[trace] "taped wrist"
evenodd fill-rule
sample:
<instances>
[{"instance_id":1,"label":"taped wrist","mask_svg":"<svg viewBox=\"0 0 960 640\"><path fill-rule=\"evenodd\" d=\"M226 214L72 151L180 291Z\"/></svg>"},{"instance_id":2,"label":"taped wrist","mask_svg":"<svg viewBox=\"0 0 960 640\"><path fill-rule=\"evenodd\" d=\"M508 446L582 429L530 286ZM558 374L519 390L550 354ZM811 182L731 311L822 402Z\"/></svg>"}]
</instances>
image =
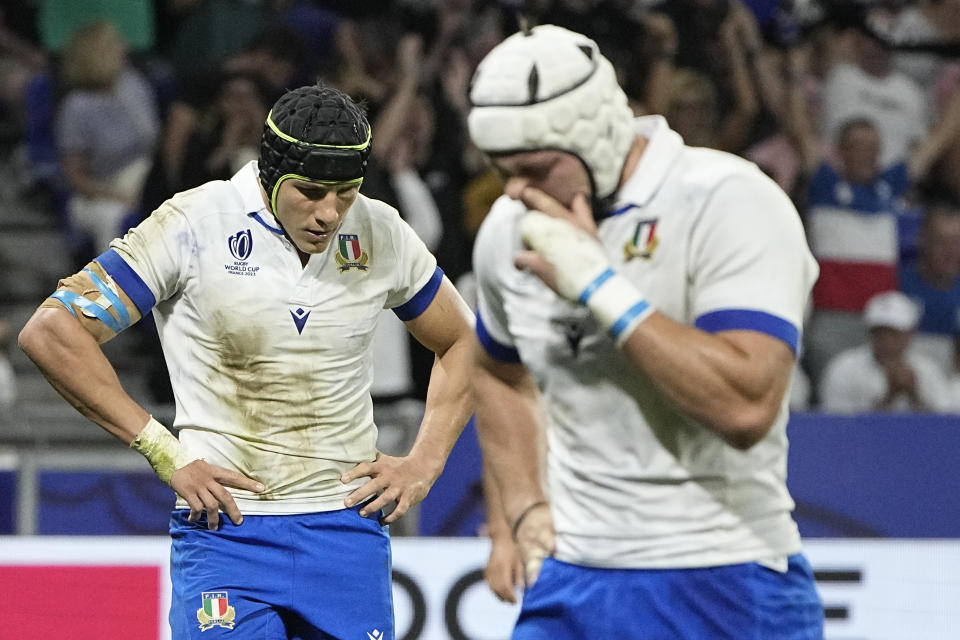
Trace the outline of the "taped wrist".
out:
<instances>
[{"instance_id":1,"label":"taped wrist","mask_svg":"<svg viewBox=\"0 0 960 640\"><path fill-rule=\"evenodd\" d=\"M143 455L148 461L160 479L168 485L174 472L200 458L188 451L173 434L151 416L147 424L138 434L129 446Z\"/></svg>"},{"instance_id":2,"label":"taped wrist","mask_svg":"<svg viewBox=\"0 0 960 640\"><path fill-rule=\"evenodd\" d=\"M567 221L553 218L539 211L531 210L526 213L521 223L521 234L524 242L550 263L555 268L558 294L571 301L575 301L582 291L610 266L610 262L601 245L596 239Z\"/></svg>"},{"instance_id":3,"label":"taped wrist","mask_svg":"<svg viewBox=\"0 0 960 640\"><path fill-rule=\"evenodd\" d=\"M607 269L598 276L581 292L578 301L588 307L600 325L614 337L616 343L619 347L640 323L652 314L654 310L633 284L612 269Z\"/></svg>"}]
</instances>

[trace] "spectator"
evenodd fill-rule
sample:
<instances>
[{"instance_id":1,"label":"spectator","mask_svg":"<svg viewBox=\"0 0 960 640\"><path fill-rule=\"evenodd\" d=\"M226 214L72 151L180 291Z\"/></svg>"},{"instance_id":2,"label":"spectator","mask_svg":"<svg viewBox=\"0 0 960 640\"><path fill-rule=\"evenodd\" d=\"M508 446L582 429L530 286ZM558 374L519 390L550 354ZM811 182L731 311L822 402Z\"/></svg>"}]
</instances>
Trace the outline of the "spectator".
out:
<instances>
[{"instance_id":1,"label":"spectator","mask_svg":"<svg viewBox=\"0 0 960 640\"><path fill-rule=\"evenodd\" d=\"M892 21L887 36L898 45L925 44L936 44L960 39L960 0L922 0L903 8ZM917 52L896 52L893 56L893 67L911 77L918 86L925 88L929 91L928 97L932 98L938 79L943 73L949 60L933 53Z\"/></svg>"},{"instance_id":2,"label":"spectator","mask_svg":"<svg viewBox=\"0 0 960 640\"><path fill-rule=\"evenodd\" d=\"M921 305L921 312L916 339L917 348L940 363L945 372L953 370L953 341L960 318L960 205L945 201L933 203L926 215L920 237L919 253L917 263L903 266L899 273L901 290Z\"/></svg>"},{"instance_id":3,"label":"spectator","mask_svg":"<svg viewBox=\"0 0 960 640\"><path fill-rule=\"evenodd\" d=\"M257 158L263 126L269 108L265 90L258 76L243 71L225 75L212 108L199 119L198 126L186 148L183 176L184 186L188 188L216 179L228 179L244 165Z\"/></svg>"},{"instance_id":4,"label":"spectator","mask_svg":"<svg viewBox=\"0 0 960 640\"><path fill-rule=\"evenodd\" d=\"M67 211L75 228L91 237L95 254L105 251L110 241L123 231L120 224L139 202L144 182L149 171L160 126L152 91L145 78L128 63L125 44L116 28L110 22L96 22L76 32L66 47L62 61L62 73L67 92L58 110L56 122L57 144L66 180L72 193Z\"/></svg>"},{"instance_id":5,"label":"spectator","mask_svg":"<svg viewBox=\"0 0 960 640\"><path fill-rule=\"evenodd\" d=\"M814 309L807 335L806 367L815 381L828 360L842 350L863 342L866 337L860 316L868 299L880 292L897 288L898 244L897 209L910 183L903 163L884 171L879 170L880 135L872 121L860 118L847 122L838 135L837 144L842 161L839 170L822 161L810 184L806 226L811 250L820 263L820 276L813 290Z\"/></svg>"},{"instance_id":6,"label":"spectator","mask_svg":"<svg viewBox=\"0 0 960 640\"><path fill-rule=\"evenodd\" d=\"M791 125L809 170L814 171L809 186L806 222L811 249L820 262L821 275L814 289L814 312L807 334L806 368L815 381L828 359L840 351L866 340L859 316L867 299L883 290L897 289L897 271L901 254L902 221L908 220L905 198L914 184L926 175L932 163L956 140L960 131L960 91L950 101L942 119L911 153L907 159L884 168L881 162L881 135L875 121L857 117L843 125L835 142L840 163L836 168L820 153L821 146L807 125L803 105L793 105Z\"/></svg>"},{"instance_id":7,"label":"spectator","mask_svg":"<svg viewBox=\"0 0 960 640\"><path fill-rule=\"evenodd\" d=\"M829 138L836 138L848 122L855 119L870 119L883 125L877 129L880 136L880 164L885 167L906 159L912 146L925 136L929 128L930 116L923 90L908 76L892 68L890 54L877 41L864 34L858 32L853 35L854 53L852 60L839 62L828 72L824 89L824 133Z\"/></svg>"},{"instance_id":8,"label":"spectator","mask_svg":"<svg viewBox=\"0 0 960 640\"><path fill-rule=\"evenodd\" d=\"M849 413L880 411L949 411L949 401L947 380L935 362L909 348L919 317L919 308L904 294L897 291L887 291L872 297L866 306L863 319L869 330L869 343L839 353L828 365L820 382L821 409L828 412Z\"/></svg>"},{"instance_id":9,"label":"spectator","mask_svg":"<svg viewBox=\"0 0 960 640\"><path fill-rule=\"evenodd\" d=\"M724 67L723 76L729 77L730 87L716 87L710 75L693 67L684 67L673 72L666 79L666 101L663 112L668 122L690 146L703 146L733 152L739 151L747 141L759 111L760 104L748 62L760 49L752 14L738 3L717 26L717 52ZM730 94L729 106L718 94L718 89L729 89ZM661 91L654 89L650 93L656 95Z\"/></svg>"},{"instance_id":10,"label":"spectator","mask_svg":"<svg viewBox=\"0 0 960 640\"><path fill-rule=\"evenodd\" d=\"M218 107L213 102L215 96L210 87L221 85L225 79L244 74L256 79L267 104L271 104L291 86L297 86L312 81L306 79L311 73L309 52L299 32L288 27L278 26L266 30L250 45L230 55L213 70L197 71L187 74L181 72L179 86L168 110L159 154L161 169L162 194L156 199L156 206L174 192L195 186L201 182L186 173L184 165L192 137L202 125L201 117Z\"/></svg>"}]
</instances>

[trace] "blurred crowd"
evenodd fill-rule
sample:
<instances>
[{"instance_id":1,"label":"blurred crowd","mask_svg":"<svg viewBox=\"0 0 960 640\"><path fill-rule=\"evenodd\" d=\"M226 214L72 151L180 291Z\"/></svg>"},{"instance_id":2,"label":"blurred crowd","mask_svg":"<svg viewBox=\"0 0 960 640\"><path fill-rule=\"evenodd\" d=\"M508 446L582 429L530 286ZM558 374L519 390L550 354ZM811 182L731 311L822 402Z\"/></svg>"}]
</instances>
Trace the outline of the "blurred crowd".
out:
<instances>
[{"instance_id":1,"label":"blurred crowd","mask_svg":"<svg viewBox=\"0 0 960 640\"><path fill-rule=\"evenodd\" d=\"M803 353L790 395L794 410L960 412L960 0L830 2L825 0L100 0L81 3L21 0L0 8L0 147L22 198L47 212L62 233L78 268L172 194L213 179L225 179L255 156L269 105L287 89L322 79L365 101L374 130L372 161L361 191L394 205L434 252L440 265L469 298L471 245L475 232L502 185L465 134L469 84L475 65L491 47L518 28L519 20L563 25L594 38L615 65L636 114L661 113L688 144L726 150L754 161L790 194L801 215L822 272L811 299ZM398 328L385 325L374 393L385 404L423 395L431 359ZM0 323L0 387L5 386L3 349L8 331Z\"/></svg>"}]
</instances>

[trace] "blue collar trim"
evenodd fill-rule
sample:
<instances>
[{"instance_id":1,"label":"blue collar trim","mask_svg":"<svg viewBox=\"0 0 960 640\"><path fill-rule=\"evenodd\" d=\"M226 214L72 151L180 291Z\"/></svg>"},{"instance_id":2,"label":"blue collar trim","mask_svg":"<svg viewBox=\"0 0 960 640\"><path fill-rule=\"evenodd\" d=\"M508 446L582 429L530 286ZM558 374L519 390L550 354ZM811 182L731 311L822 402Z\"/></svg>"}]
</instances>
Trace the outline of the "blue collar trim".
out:
<instances>
[{"instance_id":1,"label":"blue collar trim","mask_svg":"<svg viewBox=\"0 0 960 640\"><path fill-rule=\"evenodd\" d=\"M260 224L264 227L273 232L279 235L283 235L284 231L280 228L273 226L264 220L261 216L259 212L255 211L247 214L248 216L253 218Z\"/></svg>"}]
</instances>

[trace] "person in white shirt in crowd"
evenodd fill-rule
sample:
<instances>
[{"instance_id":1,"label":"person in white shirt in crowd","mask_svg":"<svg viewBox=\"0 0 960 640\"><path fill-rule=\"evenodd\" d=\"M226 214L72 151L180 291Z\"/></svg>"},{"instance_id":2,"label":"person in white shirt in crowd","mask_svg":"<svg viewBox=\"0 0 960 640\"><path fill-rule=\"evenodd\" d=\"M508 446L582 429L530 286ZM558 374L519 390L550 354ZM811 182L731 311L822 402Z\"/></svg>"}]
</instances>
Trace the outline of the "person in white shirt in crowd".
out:
<instances>
[{"instance_id":1,"label":"person in white shirt in crowd","mask_svg":"<svg viewBox=\"0 0 960 640\"><path fill-rule=\"evenodd\" d=\"M876 295L868 301L863 316L870 335L866 344L840 352L827 366L819 385L820 410L848 414L870 412L902 412L906 411L939 412L949 411L949 398L946 379L937 363L909 347L921 313L918 306L901 291L888 291Z\"/></svg>"},{"instance_id":2,"label":"person in white shirt in crowd","mask_svg":"<svg viewBox=\"0 0 960 640\"><path fill-rule=\"evenodd\" d=\"M56 122L56 141L65 179L71 193L68 209L70 219L76 230L89 236L96 254L105 251L110 241L126 230L121 228L126 217L137 210L160 131L160 123L154 92L145 77L130 64L127 58L127 46L115 24L100 21L82 28L73 35L63 55L62 72L66 93L57 111Z\"/></svg>"},{"instance_id":3,"label":"person in white shirt in crowd","mask_svg":"<svg viewBox=\"0 0 960 640\"><path fill-rule=\"evenodd\" d=\"M923 90L907 75L893 68L890 54L882 45L865 34L857 32L852 36L855 40L853 61L838 62L826 76L823 95L824 135L830 139L836 138L844 124L854 119L863 118L884 123L878 130L881 136L880 166L886 167L906 159L912 147L924 137L929 129L931 116Z\"/></svg>"}]
</instances>

